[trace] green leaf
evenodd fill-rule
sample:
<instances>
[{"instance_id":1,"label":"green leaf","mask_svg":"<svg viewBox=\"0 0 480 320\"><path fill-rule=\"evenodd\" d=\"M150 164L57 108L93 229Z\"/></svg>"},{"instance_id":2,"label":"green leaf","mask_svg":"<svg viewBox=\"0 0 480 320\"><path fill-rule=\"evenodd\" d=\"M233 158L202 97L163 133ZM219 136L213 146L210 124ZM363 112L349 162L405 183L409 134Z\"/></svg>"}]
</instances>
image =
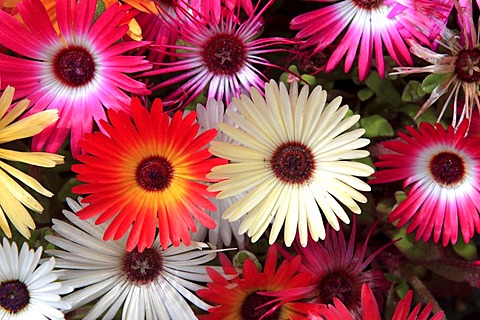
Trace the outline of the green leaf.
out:
<instances>
[{"instance_id":1,"label":"green leaf","mask_svg":"<svg viewBox=\"0 0 480 320\"><path fill-rule=\"evenodd\" d=\"M105 4L103 0L97 0L96 9L95 8L94 22L106 9L106 8Z\"/></svg>"},{"instance_id":2,"label":"green leaf","mask_svg":"<svg viewBox=\"0 0 480 320\"><path fill-rule=\"evenodd\" d=\"M257 257L252 252L245 250L240 250L234 257L232 262L234 266L235 267L241 269L243 268L243 265L246 259L250 259L254 263L258 270L258 271L262 271L262 266Z\"/></svg>"},{"instance_id":3,"label":"green leaf","mask_svg":"<svg viewBox=\"0 0 480 320\"><path fill-rule=\"evenodd\" d=\"M380 78L377 71L372 71L365 81L367 87L374 91L378 98L379 98L385 102L397 106L401 105L403 102L399 93L395 87L390 79L384 79Z\"/></svg>"},{"instance_id":4,"label":"green leaf","mask_svg":"<svg viewBox=\"0 0 480 320\"><path fill-rule=\"evenodd\" d=\"M468 244L464 242L463 237L459 237L458 242L453 246L452 246L454 251L460 256L466 260L470 261L477 260L478 260L478 254L476 246L474 242L472 241L468 243Z\"/></svg>"},{"instance_id":5,"label":"green leaf","mask_svg":"<svg viewBox=\"0 0 480 320\"><path fill-rule=\"evenodd\" d=\"M363 88L359 90L357 94L358 98L362 101L365 101L369 99L374 95L374 91L373 91L369 88Z\"/></svg>"},{"instance_id":6,"label":"green leaf","mask_svg":"<svg viewBox=\"0 0 480 320\"><path fill-rule=\"evenodd\" d=\"M422 89L422 84L418 81L412 80L407 83L407 84L404 89L402 95L402 100L406 102L412 102L416 101L425 96L426 92Z\"/></svg>"},{"instance_id":7,"label":"green leaf","mask_svg":"<svg viewBox=\"0 0 480 320\"><path fill-rule=\"evenodd\" d=\"M366 130L364 137L368 138L381 137L390 137L394 136L394 132L392 127L388 121L384 118L379 115L374 115L366 117L360 119L360 126Z\"/></svg>"},{"instance_id":8,"label":"green leaf","mask_svg":"<svg viewBox=\"0 0 480 320\"><path fill-rule=\"evenodd\" d=\"M418 118L414 120L416 124L418 124L422 122L426 122L433 123L437 122L438 115L435 113L434 108L430 108L426 110L418 117ZM420 108L418 105L409 103L402 106L398 108L398 111L407 115L412 119L414 119Z\"/></svg>"},{"instance_id":9,"label":"green leaf","mask_svg":"<svg viewBox=\"0 0 480 320\"><path fill-rule=\"evenodd\" d=\"M423 81L421 85L423 91L431 94L436 87L443 83L449 78L453 75L451 73L447 73L445 74L431 74L426 77Z\"/></svg>"}]
</instances>

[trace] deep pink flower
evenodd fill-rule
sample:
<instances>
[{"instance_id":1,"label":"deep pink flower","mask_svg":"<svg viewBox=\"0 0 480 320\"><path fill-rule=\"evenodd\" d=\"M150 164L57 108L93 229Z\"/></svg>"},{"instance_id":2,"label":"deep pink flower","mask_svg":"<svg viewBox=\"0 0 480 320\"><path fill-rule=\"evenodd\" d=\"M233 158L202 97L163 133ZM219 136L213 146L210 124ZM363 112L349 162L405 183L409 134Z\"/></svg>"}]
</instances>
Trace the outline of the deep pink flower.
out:
<instances>
[{"instance_id":1,"label":"deep pink flower","mask_svg":"<svg viewBox=\"0 0 480 320\"><path fill-rule=\"evenodd\" d=\"M310 285L290 291L279 291L275 295L285 301L303 300L308 302L313 310L322 306L334 303L334 299L339 299L352 314L361 315L361 295L362 285L366 284L379 296L390 287L390 283L384 276L381 270L374 268L364 271L372 261L389 243L366 257L368 241L375 228L375 223L362 245L355 243L356 224L355 219L348 244L342 231L335 231L331 229L323 243L309 241L306 247L302 247L298 241L293 244L297 255L302 257L302 262L298 271L308 273L313 277ZM282 249L284 257L289 261L293 260L294 256Z\"/></svg>"},{"instance_id":2,"label":"deep pink flower","mask_svg":"<svg viewBox=\"0 0 480 320\"><path fill-rule=\"evenodd\" d=\"M0 53L0 66L1 90L8 85L16 86L15 99L28 98L31 102L30 114L47 109L58 109L60 118L56 125L49 128L33 138L33 150L40 150L46 147L46 151L53 152L58 150L70 132L70 147L75 158L80 152L78 143L85 132L92 132L93 120L98 123L102 119L107 120L104 107L116 110L122 109L130 113L130 96L125 92L143 95L149 93L144 84L129 77L125 74L143 71L151 69L151 64L142 57L121 55L127 51L143 46L145 43L136 41L124 42L120 41L128 30L127 22L131 19L130 6L116 4L111 6L94 21L97 0L81 0L77 1L57 0L57 17L60 34L57 34L44 6L39 0L25 0L18 3L18 10L23 20L24 24L5 12L0 11L0 43L19 56L11 56Z\"/></svg>"},{"instance_id":3,"label":"deep pink flower","mask_svg":"<svg viewBox=\"0 0 480 320\"><path fill-rule=\"evenodd\" d=\"M355 317L351 314L344 304L338 299L334 297L334 305L322 306L318 315L310 313L309 320L381 320L381 318L378 305L373 292L367 284L362 284L361 301L361 318ZM410 310L413 296L413 292L409 290L403 299L399 302L391 319L394 320L439 320L443 318L444 312L442 311L436 313L430 317L433 307L432 303L428 303L422 311L422 304L418 303L410 313Z\"/></svg>"},{"instance_id":4,"label":"deep pink flower","mask_svg":"<svg viewBox=\"0 0 480 320\"><path fill-rule=\"evenodd\" d=\"M369 74L373 56L375 56L376 67L381 77L385 74L384 51L385 47L393 60L399 65L412 64L412 60L407 45L407 40L412 39L430 45L436 37L445 23L452 8L452 2L448 0L430 1L424 0L312 0L310 1L333 3L327 6L295 17L291 22L291 29L299 31L297 38L305 40L304 47L313 48L313 54L320 52L328 46L338 40L340 40L328 61L325 69L328 73L333 70L345 55L345 72L350 71L358 51L359 78L362 82Z\"/></svg>"},{"instance_id":5,"label":"deep pink flower","mask_svg":"<svg viewBox=\"0 0 480 320\"><path fill-rule=\"evenodd\" d=\"M402 227L408 223L407 234L416 230L416 240L428 241L431 237L436 244L442 237L442 243L445 247L450 242L454 244L458 241L459 227L465 242L469 242L475 232L480 232L479 202L480 196L480 140L473 138L469 139L464 137L468 127L468 121L464 121L459 126L457 131L450 125L446 130L438 122L434 126L428 123L421 123L418 131L412 127L406 127L409 134L397 133L403 141L389 141L382 144L396 153L380 155L380 161L374 164L380 168L387 168L373 174L372 184L388 183L394 181L403 181L404 188L408 187L406 199L393 209L389 216L390 223L398 220L398 227Z\"/></svg>"},{"instance_id":6,"label":"deep pink flower","mask_svg":"<svg viewBox=\"0 0 480 320\"><path fill-rule=\"evenodd\" d=\"M256 38L261 30L263 23L262 14L275 0L271 0L259 9L258 5L255 11L244 21L240 23L237 15L239 11L223 13L218 23L202 15L198 12L194 15L184 11L186 19L170 20L178 29L178 44L172 45L157 45L157 49L163 52L168 52L171 61L156 64L159 68L144 74L145 76L178 73L154 86L151 90L157 90L181 85L163 99L165 106L173 106L184 107L193 100L204 90L208 88L207 98L214 98L228 105L233 97L236 97L254 87L262 92L266 78L254 65L277 67L260 55L272 52L280 52L286 50L276 46L293 44L295 41L280 37Z\"/></svg>"}]
</instances>

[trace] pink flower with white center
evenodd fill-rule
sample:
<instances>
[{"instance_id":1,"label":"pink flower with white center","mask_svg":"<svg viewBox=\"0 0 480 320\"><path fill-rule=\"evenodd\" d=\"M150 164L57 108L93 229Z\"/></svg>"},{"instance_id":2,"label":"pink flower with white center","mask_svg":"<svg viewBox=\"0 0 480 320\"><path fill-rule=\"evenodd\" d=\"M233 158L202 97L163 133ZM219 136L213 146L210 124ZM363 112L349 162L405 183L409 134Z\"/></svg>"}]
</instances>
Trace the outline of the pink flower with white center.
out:
<instances>
[{"instance_id":1,"label":"pink flower with white center","mask_svg":"<svg viewBox=\"0 0 480 320\"><path fill-rule=\"evenodd\" d=\"M42 150L45 146L46 152L56 152L70 133L70 145L74 158L81 152L78 144L84 133L92 131L93 120L98 123L102 119L107 120L104 107L130 112L130 97L127 93L142 95L149 94L144 84L131 78L125 74L145 71L151 68L151 64L139 56L124 56L124 52L141 47L147 43L135 41L126 42L120 41L128 30L128 22L131 18L130 6L116 4L111 6L94 21L97 0L82 0L76 1L56 0L59 35L55 30L44 6L39 0L24 0L18 3L18 10L23 20L24 24L5 12L0 11L0 43L14 52L17 56L11 56L0 53L0 66L1 90L8 85L16 86L15 99L27 98L32 102L28 115L47 109L58 109L60 118L56 125L48 128L33 138L33 150Z\"/></svg>"},{"instance_id":2,"label":"pink flower with white center","mask_svg":"<svg viewBox=\"0 0 480 320\"><path fill-rule=\"evenodd\" d=\"M434 126L428 123L421 123L418 131L412 127L406 127L409 134L397 133L403 141L391 141L382 143L386 147L396 153L379 155L380 161L374 164L380 168L387 168L373 174L372 184L388 183L394 181L403 181L404 188L408 187L406 199L393 209L389 216L390 223L398 220L398 227L402 227L408 223L407 234L416 230L416 240L428 241L431 237L436 244L442 238L443 247L450 243L455 244L458 239L459 228L465 242L469 242L476 232L480 232L479 202L480 196L480 140L474 138L468 139L464 137L469 123L465 121L460 124L456 132L451 125L446 130L438 122Z\"/></svg>"},{"instance_id":3,"label":"pink flower with white center","mask_svg":"<svg viewBox=\"0 0 480 320\"><path fill-rule=\"evenodd\" d=\"M334 42L340 40L327 63L325 71L330 73L345 55L345 73L350 70L358 53L359 80L363 82L369 74L373 56L375 57L376 67L381 77L385 74L384 47L398 65L413 64L407 45L407 39L413 39L428 45L435 39L448 17L452 7L451 0L429 1L425 0L312 0L310 1L334 3L327 6L295 17L291 22L291 29L300 30L296 37L305 40L303 46L309 48L314 47L313 54L319 53Z\"/></svg>"},{"instance_id":4,"label":"pink flower with white center","mask_svg":"<svg viewBox=\"0 0 480 320\"><path fill-rule=\"evenodd\" d=\"M256 38L261 30L263 23L261 15L275 0L271 0L259 10L258 5L253 12L244 22L240 22L237 16L238 10L222 15L220 21L216 23L197 12L195 16L185 11L186 20L169 21L178 27L179 37L176 45L157 45L158 50L168 52L172 61L156 64L160 68L143 74L146 76L179 73L152 87L152 91L175 86L178 82L182 84L162 99L165 106L177 105L181 109L197 97L204 89L208 88L207 98L214 98L228 105L234 97L239 97L241 93L249 91L250 87L255 87L262 92L266 77L254 65L262 65L272 67L277 67L265 58L258 56L266 53L280 52L288 50L274 46L285 45L290 45L297 42L281 37Z\"/></svg>"}]
</instances>

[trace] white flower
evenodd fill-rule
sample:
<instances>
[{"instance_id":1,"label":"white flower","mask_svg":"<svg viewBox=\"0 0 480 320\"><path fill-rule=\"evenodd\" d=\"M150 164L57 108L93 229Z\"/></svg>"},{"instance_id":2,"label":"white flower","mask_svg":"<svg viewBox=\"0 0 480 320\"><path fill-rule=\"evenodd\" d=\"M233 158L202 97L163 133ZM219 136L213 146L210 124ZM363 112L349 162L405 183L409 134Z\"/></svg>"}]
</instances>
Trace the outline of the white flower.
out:
<instances>
[{"instance_id":1,"label":"white flower","mask_svg":"<svg viewBox=\"0 0 480 320\"><path fill-rule=\"evenodd\" d=\"M298 227L301 244L305 246L308 241L307 228L313 240L325 239L325 231L321 212L336 231L340 227L337 218L348 224L350 220L340 203L359 215L361 210L357 202L365 203L368 199L359 191L370 191L370 186L354 176L367 177L375 171L370 166L348 160L368 157L369 151L356 150L367 145L370 140L359 138L365 133L364 129L348 130L359 121L360 115L346 117L348 106L341 106L341 96L326 104L327 92L317 86L309 96L309 87L305 85L299 94L296 82L290 87L290 94L283 83L279 85L273 80L265 85L265 99L256 88L251 88L251 99L243 94L240 99L234 98L233 103L239 111L227 110L227 114L239 128L225 123L217 124L221 130L242 145L212 140L210 150L212 154L230 160L229 164L214 167L207 177L213 179L225 179L210 186L208 191L220 191L216 197L220 199L232 197L245 191L249 193L224 211L223 218L234 221L246 215L238 231L252 237L252 241L258 240L272 221L269 243L274 242L283 226L286 246L290 246L294 239Z\"/></svg>"},{"instance_id":2,"label":"white flower","mask_svg":"<svg viewBox=\"0 0 480 320\"><path fill-rule=\"evenodd\" d=\"M243 219L241 218L235 221L229 221L221 217L226 209L246 194L242 193L235 196L224 199L211 199L211 202L217 207L217 211L206 211L216 223L216 228L208 229L208 240L211 243L217 246L222 246L223 244L228 247L232 244L232 233L235 238L238 249L245 249L245 236L238 232L240 224ZM212 98L207 100L206 107L198 103L196 108L197 116L197 120L200 126L199 132L204 132L213 128L217 129L217 123L227 123L234 126L233 121L225 113L225 108L223 103ZM196 221L197 229L197 233L192 233L192 240L202 241L206 238L207 228ZM234 140L219 130L213 141L221 141L236 144ZM236 110L234 106L229 107Z\"/></svg>"},{"instance_id":3,"label":"white flower","mask_svg":"<svg viewBox=\"0 0 480 320\"><path fill-rule=\"evenodd\" d=\"M29 248L27 243L24 243L19 254L17 245L14 241L11 246L7 239L3 237L3 246L0 244L0 319L29 319L33 320L42 319L49 320L64 319L65 317L61 310L69 309L70 305L66 302L61 300L60 294L64 294L69 292L73 289L56 281L57 277L52 271L55 265L55 258L51 258L42 264L37 268L42 252L42 246L35 251Z\"/></svg>"},{"instance_id":4,"label":"white flower","mask_svg":"<svg viewBox=\"0 0 480 320\"><path fill-rule=\"evenodd\" d=\"M85 320L98 318L104 314L103 319L112 319L123 305L122 319L197 319L186 299L202 310L207 310L210 306L198 298L193 292L204 287L198 282L209 282L210 278L203 264L214 259L218 250L209 250L209 246L203 243L192 241L190 246L181 245L177 247L170 246L165 250L161 250L160 241L155 241L153 246L140 252L135 249L130 252L126 251L126 236L117 241L106 241L102 239L105 227L88 220L80 220L74 213L64 210L64 215L72 224L53 219L53 228L59 236L47 236L47 240L62 250L46 250L47 253L57 257L60 278L77 290L63 298L72 304L73 310L100 298L84 317ZM86 206L71 199L67 198L67 202L75 213ZM221 268L212 267L217 271Z\"/></svg>"}]
</instances>

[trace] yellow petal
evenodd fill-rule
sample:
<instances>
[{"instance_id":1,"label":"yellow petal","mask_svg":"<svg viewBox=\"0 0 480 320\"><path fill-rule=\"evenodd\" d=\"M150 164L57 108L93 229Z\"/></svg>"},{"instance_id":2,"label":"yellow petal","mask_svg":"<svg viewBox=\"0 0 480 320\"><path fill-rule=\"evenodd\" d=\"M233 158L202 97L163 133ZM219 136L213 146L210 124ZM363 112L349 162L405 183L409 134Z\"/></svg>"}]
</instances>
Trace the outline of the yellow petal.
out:
<instances>
[{"instance_id":1,"label":"yellow petal","mask_svg":"<svg viewBox=\"0 0 480 320\"><path fill-rule=\"evenodd\" d=\"M51 110L45 110L22 119L0 130L0 143L3 143L28 137L30 137L39 133L45 129L48 126L58 120L58 110L53 109Z\"/></svg>"},{"instance_id":2,"label":"yellow petal","mask_svg":"<svg viewBox=\"0 0 480 320\"><path fill-rule=\"evenodd\" d=\"M3 209L7 216L14 226L21 234L27 238L31 237L29 229L35 229L35 224L33 220L28 212L25 208L8 190L4 188L0 188L0 205Z\"/></svg>"},{"instance_id":3,"label":"yellow petal","mask_svg":"<svg viewBox=\"0 0 480 320\"><path fill-rule=\"evenodd\" d=\"M53 193L46 189L37 181L33 178L19 170L5 163L0 161L0 168L4 169L7 172L11 175L18 179L25 184L34 190L48 197L54 196L53 195Z\"/></svg>"},{"instance_id":4,"label":"yellow petal","mask_svg":"<svg viewBox=\"0 0 480 320\"><path fill-rule=\"evenodd\" d=\"M64 156L50 153L42 152L22 152L10 150L2 149L0 147L0 158L12 161L16 161L38 166L45 167L53 167L57 164L62 164L64 161Z\"/></svg>"},{"instance_id":5,"label":"yellow petal","mask_svg":"<svg viewBox=\"0 0 480 320\"><path fill-rule=\"evenodd\" d=\"M0 227L4 233L8 238L12 238L12 234L7 220L5 214L0 205Z\"/></svg>"}]
</instances>

